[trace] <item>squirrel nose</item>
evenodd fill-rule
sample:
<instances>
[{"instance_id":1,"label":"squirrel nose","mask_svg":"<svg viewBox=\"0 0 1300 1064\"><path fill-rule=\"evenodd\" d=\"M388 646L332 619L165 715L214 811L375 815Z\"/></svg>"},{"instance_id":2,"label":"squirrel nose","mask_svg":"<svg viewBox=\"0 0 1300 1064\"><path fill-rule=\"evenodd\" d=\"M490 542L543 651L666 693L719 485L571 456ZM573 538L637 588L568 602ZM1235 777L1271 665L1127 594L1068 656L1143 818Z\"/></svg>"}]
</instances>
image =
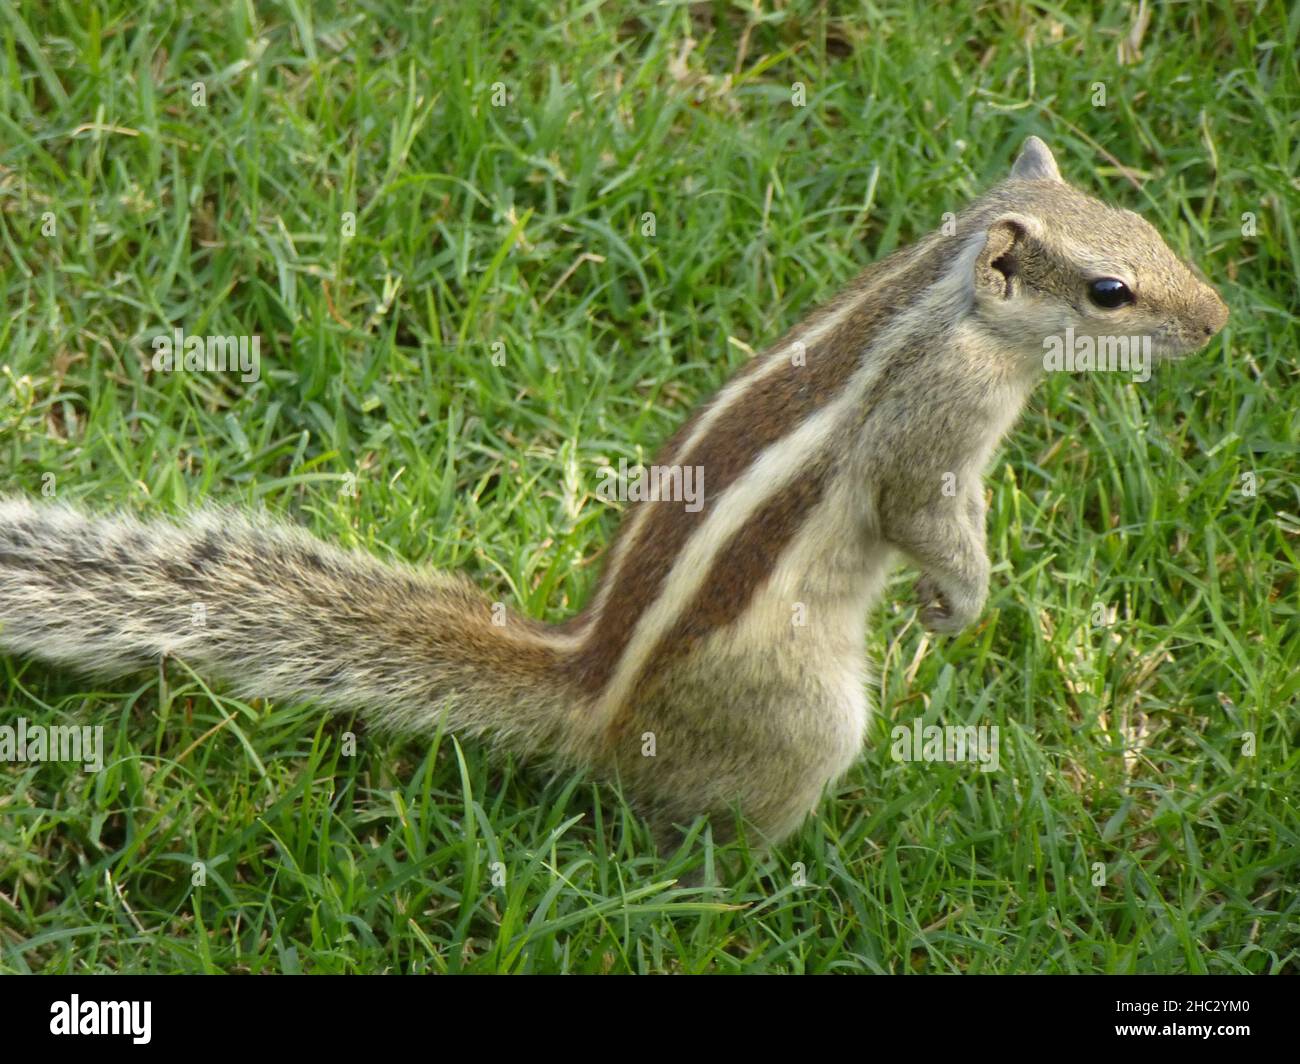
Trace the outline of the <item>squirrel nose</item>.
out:
<instances>
[{"instance_id":1,"label":"squirrel nose","mask_svg":"<svg viewBox=\"0 0 1300 1064\"><path fill-rule=\"evenodd\" d=\"M1229 308L1215 291L1210 290L1203 306L1203 333L1207 339L1219 332L1227 321L1229 314Z\"/></svg>"}]
</instances>

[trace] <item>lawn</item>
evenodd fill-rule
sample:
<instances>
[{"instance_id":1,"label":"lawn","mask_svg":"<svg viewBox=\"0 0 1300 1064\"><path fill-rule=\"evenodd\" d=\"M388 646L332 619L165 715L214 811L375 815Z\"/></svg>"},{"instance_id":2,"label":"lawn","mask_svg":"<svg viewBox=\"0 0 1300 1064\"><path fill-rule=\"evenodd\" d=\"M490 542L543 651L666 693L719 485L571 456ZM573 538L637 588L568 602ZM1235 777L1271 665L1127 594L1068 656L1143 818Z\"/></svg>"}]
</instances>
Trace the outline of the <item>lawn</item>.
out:
<instances>
[{"instance_id":1,"label":"lawn","mask_svg":"<svg viewBox=\"0 0 1300 1064\"><path fill-rule=\"evenodd\" d=\"M107 684L17 658L0 658L0 723L102 724L106 765L0 763L0 972L1275 972L1300 970L1300 648L1297 301L1300 255L1300 8L1276 2L1158 4L1143 28L1131 4L702 3L427 4L372 0L347 4L0 0L0 491L162 517L206 502L267 508L337 543L469 573L494 596L542 620L570 617L594 585L620 506L596 496L602 466L642 460L736 369L870 262L922 235L1003 174L1028 133L1051 144L1069 181L1142 214L1222 292L1233 316L1209 349L1136 385L1121 376L1048 377L987 472L992 589L982 620L955 640L930 637L916 624L910 570L899 570L870 621L876 715L862 759L794 838L765 856L698 826L679 854L663 857L615 791L455 742L395 742L310 705L240 701L179 663ZM1000 769L894 761L890 728L913 722L998 726ZM154 371L152 338L176 330L260 337L260 375Z\"/></svg>"}]
</instances>

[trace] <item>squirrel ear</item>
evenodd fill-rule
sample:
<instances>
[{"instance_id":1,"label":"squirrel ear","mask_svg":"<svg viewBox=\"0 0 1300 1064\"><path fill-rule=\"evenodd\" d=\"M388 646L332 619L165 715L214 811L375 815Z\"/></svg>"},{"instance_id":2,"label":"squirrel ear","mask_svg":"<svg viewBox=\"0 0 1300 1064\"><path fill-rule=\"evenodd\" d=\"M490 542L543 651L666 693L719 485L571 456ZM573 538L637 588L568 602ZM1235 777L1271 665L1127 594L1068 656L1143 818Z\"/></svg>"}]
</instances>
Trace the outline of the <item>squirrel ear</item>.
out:
<instances>
[{"instance_id":1,"label":"squirrel ear","mask_svg":"<svg viewBox=\"0 0 1300 1064\"><path fill-rule=\"evenodd\" d=\"M1010 178L1026 180L1044 180L1063 181L1053 155L1045 143L1036 136L1028 136L1010 172Z\"/></svg>"},{"instance_id":2,"label":"squirrel ear","mask_svg":"<svg viewBox=\"0 0 1300 1064\"><path fill-rule=\"evenodd\" d=\"M976 290L998 299L1010 299L1021 285L1021 260L1024 249L1030 237L1030 224L1028 219L1015 215L1002 215L988 227L985 243L976 260L974 281Z\"/></svg>"}]
</instances>

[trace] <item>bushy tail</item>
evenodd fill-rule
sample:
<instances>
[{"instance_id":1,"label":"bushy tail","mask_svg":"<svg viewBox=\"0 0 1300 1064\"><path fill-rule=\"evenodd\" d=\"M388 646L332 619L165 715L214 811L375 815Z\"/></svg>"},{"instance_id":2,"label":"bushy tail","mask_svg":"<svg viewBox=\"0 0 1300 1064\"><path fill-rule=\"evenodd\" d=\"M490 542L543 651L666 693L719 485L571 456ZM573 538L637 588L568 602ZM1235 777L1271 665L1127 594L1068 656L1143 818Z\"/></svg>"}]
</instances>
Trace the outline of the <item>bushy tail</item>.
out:
<instances>
[{"instance_id":1,"label":"bushy tail","mask_svg":"<svg viewBox=\"0 0 1300 1064\"><path fill-rule=\"evenodd\" d=\"M579 722L584 701L565 679L567 637L491 603L469 582L454 575L383 564L368 556L331 547L295 528L226 510L203 510L179 524L87 515L73 508L0 497L0 649L100 674L118 674L148 665L163 656L176 656L202 674L222 678L241 696L315 700L328 707L362 710L378 725L405 731L434 731L445 708L450 729L489 734L512 749L586 760Z\"/></svg>"}]
</instances>

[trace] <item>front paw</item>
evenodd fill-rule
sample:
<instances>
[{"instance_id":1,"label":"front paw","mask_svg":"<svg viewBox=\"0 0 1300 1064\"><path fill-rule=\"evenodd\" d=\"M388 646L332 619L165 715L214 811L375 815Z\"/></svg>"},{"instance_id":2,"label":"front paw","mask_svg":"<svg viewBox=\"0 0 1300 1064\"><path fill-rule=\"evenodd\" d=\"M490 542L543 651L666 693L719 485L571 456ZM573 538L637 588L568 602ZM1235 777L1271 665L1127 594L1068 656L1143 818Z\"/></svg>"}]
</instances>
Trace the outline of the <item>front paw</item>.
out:
<instances>
[{"instance_id":1,"label":"front paw","mask_svg":"<svg viewBox=\"0 0 1300 1064\"><path fill-rule=\"evenodd\" d=\"M916 584L916 598L920 607L919 616L922 623L928 630L940 634L955 634L966 628L975 618L978 612L955 608L953 604L930 577L924 575Z\"/></svg>"}]
</instances>

